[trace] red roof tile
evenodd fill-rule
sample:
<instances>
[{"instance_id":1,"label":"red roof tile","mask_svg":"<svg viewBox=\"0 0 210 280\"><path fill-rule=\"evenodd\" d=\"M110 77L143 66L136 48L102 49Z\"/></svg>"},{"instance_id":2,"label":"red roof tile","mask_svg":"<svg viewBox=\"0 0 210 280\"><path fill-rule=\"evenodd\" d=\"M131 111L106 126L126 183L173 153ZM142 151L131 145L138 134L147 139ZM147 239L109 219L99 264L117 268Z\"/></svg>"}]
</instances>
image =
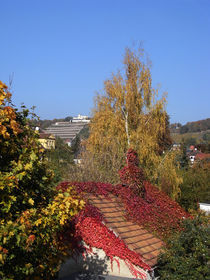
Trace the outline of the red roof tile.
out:
<instances>
[{"instance_id":1,"label":"red roof tile","mask_svg":"<svg viewBox=\"0 0 210 280\"><path fill-rule=\"evenodd\" d=\"M202 160L208 158L210 158L210 154L200 153L198 153L195 157L196 160Z\"/></svg>"}]
</instances>

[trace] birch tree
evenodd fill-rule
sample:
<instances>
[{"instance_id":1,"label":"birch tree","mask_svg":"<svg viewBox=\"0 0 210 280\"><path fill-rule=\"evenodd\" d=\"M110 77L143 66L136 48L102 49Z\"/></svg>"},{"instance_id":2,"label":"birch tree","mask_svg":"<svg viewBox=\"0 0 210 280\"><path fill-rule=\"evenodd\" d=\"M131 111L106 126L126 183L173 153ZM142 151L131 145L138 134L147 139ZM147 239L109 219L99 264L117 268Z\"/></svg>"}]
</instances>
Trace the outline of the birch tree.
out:
<instances>
[{"instance_id":1,"label":"birch tree","mask_svg":"<svg viewBox=\"0 0 210 280\"><path fill-rule=\"evenodd\" d=\"M123 71L113 74L112 77L104 82L104 92L101 94L97 94L95 102L95 107L93 111L93 117L90 126L90 136L87 142L87 150L94 155L94 158L104 158L104 168L109 170L121 167L124 163L126 151L129 147L135 149L139 155L140 164L144 170L146 177L156 183L160 174L158 166L162 160L163 155L158 152L160 150L159 143L160 137L163 145L163 137L166 131L166 124L167 114L165 110L166 98L166 93L160 98L156 89L152 88L152 80L150 68L142 49L136 52L126 48L123 64ZM107 156L109 159L107 162Z\"/></svg>"}]
</instances>

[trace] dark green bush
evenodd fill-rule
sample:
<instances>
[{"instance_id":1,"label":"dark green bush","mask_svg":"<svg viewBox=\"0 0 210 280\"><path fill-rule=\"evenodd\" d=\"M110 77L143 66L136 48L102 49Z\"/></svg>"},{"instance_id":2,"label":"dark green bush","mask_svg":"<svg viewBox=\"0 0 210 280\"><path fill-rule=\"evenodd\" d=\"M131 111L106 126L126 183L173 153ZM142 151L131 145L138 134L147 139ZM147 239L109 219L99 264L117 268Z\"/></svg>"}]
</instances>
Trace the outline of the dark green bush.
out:
<instances>
[{"instance_id":1,"label":"dark green bush","mask_svg":"<svg viewBox=\"0 0 210 280\"><path fill-rule=\"evenodd\" d=\"M198 210L199 204L198 206L198 202L204 202L208 203L210 200L210 166L208 162L202 161L201 163L197 163L192 167L187 168L189 169L183 169L182 172L183 182L180 187L181 191L180 198L179 196L178 203L187 211L191 210L190 209L194 210Z\"/></svg>"},{"instance_id":2,"label":"dark green bush","mask_svg":"<svg viewBox=\"0 0 210 280\"><path fill-rule=\"evenodd\" d=\"M158 267L157 272L161 280L167 279L168 280L199 280L210 279L209 248L210 243L209 236L209 227L203 223L203 219L200 217L198 217L193 220L184 220L184 230L178 234L174 235L167 243L167 246L165 250L160 256L158 262Z\"/></svg>"}]
</instances>

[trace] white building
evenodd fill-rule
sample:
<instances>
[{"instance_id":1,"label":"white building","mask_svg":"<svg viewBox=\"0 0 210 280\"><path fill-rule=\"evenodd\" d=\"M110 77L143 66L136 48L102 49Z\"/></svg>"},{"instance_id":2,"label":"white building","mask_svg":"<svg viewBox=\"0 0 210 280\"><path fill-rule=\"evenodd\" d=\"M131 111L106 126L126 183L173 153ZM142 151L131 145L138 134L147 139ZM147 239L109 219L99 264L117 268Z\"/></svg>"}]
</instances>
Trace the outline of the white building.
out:
<instances>
[{"instance_id":1,"label":"white building","mask_svg":"<svg viewBox=\"0 0 210 280\"><path fill-rule=\"evenodd\" d=\"M73 117L72 122L84 122L89 123L90 121L89 117L84 115L80 115L80 113L77 117Z\"/></svg>"}]
</instances>

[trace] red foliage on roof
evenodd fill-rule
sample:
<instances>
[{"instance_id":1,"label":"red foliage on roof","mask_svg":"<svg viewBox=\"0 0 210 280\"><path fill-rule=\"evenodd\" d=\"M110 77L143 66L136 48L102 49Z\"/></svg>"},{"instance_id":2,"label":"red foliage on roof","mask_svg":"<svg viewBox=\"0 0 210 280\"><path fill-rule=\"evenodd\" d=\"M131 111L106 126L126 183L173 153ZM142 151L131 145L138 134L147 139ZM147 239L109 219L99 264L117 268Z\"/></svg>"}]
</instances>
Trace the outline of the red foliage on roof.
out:
<instances>
[{"instance_id":1,"label":"red foliage on roof","mask_svg":"<svg viewBox=\"0 0 210 280\"><path fill-rule=\"evenodd\" d=\"M39 136L40 139L49 139L50 138L55 139L55 138L52 134L46 133L40 133Z\"/></svg>"},{"instance_id":2,"label":"red foliage on roof","mask_svg":"<svg viewBox=\"0 0 210 280\"><path fill-rule=\"evenodd\" d=\"M119 198L122 204L125 211L125 215L126 219L133 221L142 226L143 226L151 232L155 233L159 236L163 238L167 237L173 232L182 229L182 220L190 217L179 204L174 201L156 187L152 185L148 182L144 181L145 194L143 198L138 195L134 190L126 186L122 185L118 185L114 186L110 184L89 182L84 182L80 183L76 182L73 182L70 184L75 186L78 193L83 193L84 198L88 199L88 194L93 194L96 196L101 195L105 197L108 197L110 193L114 195ZM65 191L69 185L69 182L62 182L58 187Z\"/></svg>"},{"instance_id":3,"label":"red foliage on roof","mask_svg":"<svg viewBox=\"0 0 210 280\"><path fill-rule=\"evenodd\" d=\"M130 250L120 237L116 237L113 231L108 228L104 216L103 209L100 209L100 204L97 208L89 205L93 197L100 197L101 201L106 200L110 200L110 206L113 201L116 200L123 213L125 220L133 222L142 228L146 228L149 232L153 233L161 238L166 238L174 231L180 231L182 228L182 220L190 216L174 201L156 187L144 180L143 172L138 166L138 161L137 154L130 149L127 156L127 165L120 172L120 176L123 183L115 186L110 184L90 182L84 182L80 183L76 182L63 182L57 188L65 191L69 184L74 185L77 192L80 193L87 202L85 210L80 213L75 220L76 238L83 240L91 247L102 248L112 261L116 255L126 261L132 273L136 276L138 273L132 265L136 265L149 270L150 266L146 264L142 256L134 251ZM143 239L140 246L145 247L149 245ZM147 259L154 258L153 254L147 256ZM154 242L160 245L161 241L155 240ZM143 195L139 195L139 191L143 191ZM115 218L111 213L111 220ZM154 245L153 250L157 251Z\"/></svg>"},{"instance_id":4,"label":"red foliage on roof","mask_svg":"<svg viewBox=\"0 0 210 280\"><path fill-rule=\"evenodd\" d=\"M90 251L92 247L100 248L103 249L106 254L111 259L112 263L114 260L119 264L118 260L115 258L116 256L125 261L128 265L131 271L135 277L144 277L145 275L134 267L133 265L139 266L145 270L151 270L150 266L145 263L140 255L130 250L122 240L115 235L113 231L108 228L103 223L103 219L100 213L97 208L90 205L87 205L85 209L81 212L76 221L76 236L80 236L85 243L89 245Z\"/></svg>"}]
</instances>

